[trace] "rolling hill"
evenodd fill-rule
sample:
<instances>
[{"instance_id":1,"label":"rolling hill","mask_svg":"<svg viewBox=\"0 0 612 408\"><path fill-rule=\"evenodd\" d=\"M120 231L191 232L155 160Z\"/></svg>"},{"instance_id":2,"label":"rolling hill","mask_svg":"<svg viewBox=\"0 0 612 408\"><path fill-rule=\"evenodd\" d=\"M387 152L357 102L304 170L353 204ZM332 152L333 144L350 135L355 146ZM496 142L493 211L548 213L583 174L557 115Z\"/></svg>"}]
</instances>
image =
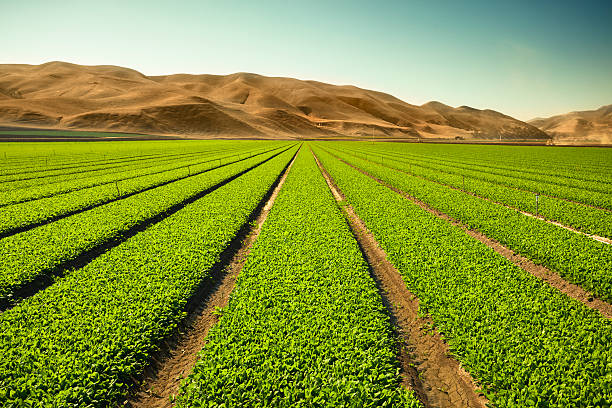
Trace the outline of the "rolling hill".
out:
<instances>
[{"instance_id":1,"label":"rolling hill","mask_svg":"<svg viewBox=\"0 0 612 408\"><path fill-rule=\"evenodd\" d=\"M549 138L546 133L532 125L491 110L480 110L464 106L454 108L438 102L430 102L420 106L410 104L384 93L348 86L333 85L319 82L244 73L225 75L186 75L146 76L132 69L114 66L84 66L61 62L51 62L40 65L0 64L0 123L11 126L19 125L39 128L113 131L179 135L202 137L253 137L257 138L336 137L433 138L456 139L514 139L545 140Z\"/></svg>"},{"instance_id":2,"label":"rolling hill","mask_svg":"<svg viewBox=\"0 0 612 408\"><path fill-rule=\"evenodd\" d=\"M580 111L571 112L566 114L558 115L548 118L538 118L530 120L529 123L548 133L556 139L560 141L570 142L572 141L581 142L588 141L612 144L612 105L603 106L596 110Z\"/></svg>"}]
</instances>

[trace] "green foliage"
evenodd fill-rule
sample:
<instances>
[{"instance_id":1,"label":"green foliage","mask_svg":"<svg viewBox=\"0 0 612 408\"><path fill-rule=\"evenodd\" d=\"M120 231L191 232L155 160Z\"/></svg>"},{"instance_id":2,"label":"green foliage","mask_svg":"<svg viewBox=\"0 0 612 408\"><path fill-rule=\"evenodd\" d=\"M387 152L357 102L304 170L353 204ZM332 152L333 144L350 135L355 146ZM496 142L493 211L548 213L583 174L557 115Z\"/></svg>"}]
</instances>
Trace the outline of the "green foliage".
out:
<instances>
[{"instance_id":1,"label":"green foliage","mask_svg":"<svg viewBox=\"0 0 612 408\"><path fill-rule=\"evenodd\" d=\"M227 307L213 311L221 320L211 331L192 375L184 382L177 400L180 406L350 406L361 407L420 406L413 393L400 387L396 340L382 301L342 212L349 203L366 223L420 302L420 315L430 314L434 323L422 329L429 334L439 330L462 365L478 380L494 406L504 407L602 407L612 405L612 323L598 313L556 291L447 222L434 216L334 158L328 151L528 257L611 302L612 296L612 247L440 184L446 184L464 189L500 203L533 213L533 190L559 198L540 196L540 214L590 233L612 236L610 151L605 149L557 149L498 146L461 146L333 142L316 144L316 152L347 197L336 203L307 148L302 150L251 252ZM297 149L284 142L226 141L101 142L97 143L0 143L0 233L96 205L93 209L0 240L0 298L6 298L44 273L98 245L111 242L154 216L163 219L0 315L0 407L40 406L85 407L116 405L157 347L183 321L185 305L200 285L210 282L210 270ZM252 170L167 217L166 210L256 165ZM137 193L110 203L117 195L116 180L122 195ZM219 159L228 165L211 171ZM608 209L596 209L567 199Z\"/></svg>"},{"instance_id":2,"label":"green foliage","mask_svg":"<svg viewBox=\"0 0 612 408\"><path fill-rule=\"evenodd\" d=\"M189 205L102 255L83 268L73 272L50 287L0 315L0 405L4 407L43 406L71 407L112 406L125 393L131 377L138 374L159 341L175 330L184 315L183 311L187 301L200 284L210 279L209 270L264 196L296 150L293 148Z\"/></svg>"},{"instance_id":3,"label":"green foliage","mask_svg":"<svg viewBox=\"0 0 612 408\"><path fill-rule=\"evenodd\" d=\"M0 240L0 257L3 261L0 265L0 298L9 298L15 289L32 281L44 271L53 269L62 263L77 257L82 253L103 243L117 238L126 231L142 222L159 214L179 203L277 154L280 150L274 150L236 163L180 180L119 200L95 208Z\"/></svg>"},{"instance_id":4,"label":"green foliage","mask_svg":"<svg viewBox=\"0 0 612 408\"><path fill-rule=\"evenodd\" d=\"M321 149L316 149L317 154L358 214L364 221L400 272L409 288L419 299L421 308L432 316L436 326L447 340L452 351L471 374L482 382L492 403L501 407L602 407L612 405L612 348L612 323L597 312L567 297L518 267L453 225L427 212L403 197L337 160ZM440 209L457 208L451 215L464 216L458 209L472 209L466 197L449 196L438 184L410 184L411 193ZM498 231L504 231L502 225L507 225L504 234L522 234L521 225L514 217L509 224L494 224ZM394 170L383 169L375 174L397 186L406 186L390 175ZM504 220L508 214L493 214L489 217L470 218L480 220ZM533 235L525 233L521 242L528 242ZM466 214L488 214L482 210ZM402 175L403 179L411 180L415 178ZM453 207L442 203L457 203ZM358 165L366 167L367 161Z\"/></svg>"},{"instance_id":5,"label":"green foliage","mask_svg":"<svg viewBox=\"0 0 612 408\"><path fill-rule=\"evenodd\" d=\"M612 301L612 246L602 243L535 218L526 216L513 210L418 177L413 177L401 172L347 154L334 151L339 157L365 170L370 174L414 196L420 200L458 220L523 255L556 271L571 281L594 293L606 301Z\"/></svg>"},{"instance_id":6,"label":"green foliage","mask_svg":"<svg viewBox=\"0 0 612 408\"><path fill-rule=\"evenodd\" d=\"M208 152L205 157L190 155L190 158L184 159L173 157L162 160L157 157L151 160L136 159L145 162L146 168L131 170L135 167L143 167L141 163L125 168L106 165L102 174L98 171L86 171L87 166L78 165L71 169L63 168L57 171L63 172L61 176L45 177L37 173L25 173L26 182L39 184L16 189L15 182L0 183L0 189L10 189L3 192L0 201L0 233L46 221L52 218L106 203L124 196L136 193L207 171L222 164L226 165L238 161L237 153L262 154L280 146L270 145L261 150L251 152L237 151L229 152L218 151ZM157 165L158 163L171 160L170 164ZM54 182L59 177L64 181Z\"/></svg>"},{"instance_id":7,"label":"green foliage","mask_svg":"<svg viewBox=\"0 0 612 408\"><path fill-rule=\"evenodd\" d=\"M526 212L536 214L536 200L535 193L552 195L540 195L537 211L539 215L575 228L584 232L612 238L612 174L606 177L606 165L582 177L594 177L598 180L575 179L576 175L569 175L564 172L565 162L558 164L552 168L560 174L553 175L545 174L552 169L537 169L521 167L517 158L510 157L505 159L502 164L488 162L482 163L480 156L467 158L462 161L417 155L409 152L408 147L400 148L401 153L382 144L367 149L355 143L351 145L326 145L337 154L347 153L351 156L362 158L421 177L461 189ZM519 168L506 168L508 163L513 164ZM593 208L583 203L605 208ZM566 200L577 200L581 203L572 202ZM539 148L531 148L537 152Z\"/></svg>"},{"instance_id":8,"label":"green foliage","mask_svg":"<svg viewBox=\"0 0 612 408\"><path fill-rule=\"evenodd\" d=\"M219 165L219 159L225 164L238 160L238 153L245 153L244 149L228 149L221 146L206 146L214 149L198 152L155 155L142 157L120 158L110 160L96 161L91 164L85 163L61 166L49 171L37 171L33 172L22 167L18 169L19 173L0 176L0 191L4 193L0 198L0 206L20 203L111 183L118 181L130 180L141 177L175 171L171 177L160 178L160 181L170 180L188 175L188 167L193 173ZM259 147L258 152L278 146L270 145ZM100 193L96 190L91 190L90 194L95 196Z\"/></svg>"},{"instance_id":9,"label":"green foliage","mask_svg":"<svg viewBox=\"0 0 612 408\"><path fill-rule=\"evenodd\" d=\"M420 406L413 394L400 388L395 344L390 323L375 285L369 275L365 261L309 150L303 148L288 176L238 279L237 285L219 323L209 333L207 343L192 374L183 385L178 405L186 407L222 406L227 407L363 407Z\"/></svg>"}]
</instances>

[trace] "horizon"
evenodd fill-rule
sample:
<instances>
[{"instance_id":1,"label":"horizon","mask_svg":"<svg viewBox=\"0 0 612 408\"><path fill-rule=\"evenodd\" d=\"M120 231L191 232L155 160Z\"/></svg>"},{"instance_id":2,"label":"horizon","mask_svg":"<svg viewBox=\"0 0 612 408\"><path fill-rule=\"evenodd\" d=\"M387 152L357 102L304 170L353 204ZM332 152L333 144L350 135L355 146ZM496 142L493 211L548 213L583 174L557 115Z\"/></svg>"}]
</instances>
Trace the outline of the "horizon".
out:
<instances>
[{"instance_id":1,"label":"horizon","mask_svg":"<svg viewBox=\"0 0 612 408\"><path fill-rule=\"evenodd\" d=\"M115 1L102 5L91 2L33 2L4 4L0 7L7 20L0 41L3 52L0 64L38 64L57 61L86 65L114 65L134 69L148 76L184 73L224 75L241 72L277 77L288 77L357 87L387 93L416 106L435 100L454 107L464 105L480 109L491 109L525 121L539 117L549 117L574 111L593 110L612 103L612 28L608 23L612 17L612 3L594 0L584 6L563 2L550 9L544 5L529 5L525 2L493 5L479 1L461 5L441 2L434 6L419 2L391 2L375 6L362 2L319 3L315 6L297 5L282 6L276 0L257 5L236 1L214 6L209 3L184 2L179 5L165 1L154 2L155 7L144 8L140 1L123 4ZM33 25L24 35L22 21L25 14ZM233 11L239 5L240 13Z\"/></svg>"}]
</instances>

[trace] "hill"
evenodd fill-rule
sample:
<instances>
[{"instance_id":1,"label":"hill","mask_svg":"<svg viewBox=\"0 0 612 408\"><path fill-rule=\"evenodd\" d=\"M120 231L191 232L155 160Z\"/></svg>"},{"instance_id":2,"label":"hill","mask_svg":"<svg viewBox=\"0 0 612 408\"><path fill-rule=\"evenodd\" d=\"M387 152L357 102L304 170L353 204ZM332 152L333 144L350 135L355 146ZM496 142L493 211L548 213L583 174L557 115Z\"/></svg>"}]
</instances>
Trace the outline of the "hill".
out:
<instances>
[{"instance_id":1,"label":"hill","mask_svg":"<svg viewBox=\"0 0 612 408\"><path fill-rule=\"evenodd\" d=\"M534 126L491 110L480 110L464 106L454 108L438 102L430 102L420 106L410 104L384 93L348 86L333 85L319 82L244 73L225 75L186 75L146 76L132 69L114 66L84 66L60 62L51 62L40 65L0 65L0 124L45 128L132 132L210 137L358 137L484 139L548 139L548 135Z\"/></svg>"},{"instance_id":2,"label":"hill","mask_svg":"<svg viewBox=\"0 0 612 408\"><path fill-rule=\"evenodd\" d=\"M578 111L568 113L547 118L538 118L530 120L529 123L548 133L556 139L565 142L596 142L612 144L612 105L603 106L596 110Z\"/></svg>"}]
</instances>

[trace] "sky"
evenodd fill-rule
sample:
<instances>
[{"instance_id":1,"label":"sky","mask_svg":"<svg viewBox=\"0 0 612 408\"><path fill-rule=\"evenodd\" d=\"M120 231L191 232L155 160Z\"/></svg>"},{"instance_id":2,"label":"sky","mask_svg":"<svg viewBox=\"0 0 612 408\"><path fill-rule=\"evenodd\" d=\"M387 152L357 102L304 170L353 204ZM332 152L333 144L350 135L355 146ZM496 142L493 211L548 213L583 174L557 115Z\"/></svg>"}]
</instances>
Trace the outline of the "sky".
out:
<instances>
[{"instance_id":1,"label":"sky","mask_svg":"<svg viewBox=\"0 0 612 408\"><path fill-rule=\"evenodd\" d=\"M117 65L135 69L147 75L182 73L225 74L243 72L317 80L337 84L348 84L389 93L413 105L435 100L454 106L466 105L481 109L494 109L523 120L580 110L594 109L612 103L612 0L598 1L495 1L365 1L215 0L175 1L0 0L0 63L38 64L51 61L63 61L88 65Z\"/></svg>"}]
</instances>

